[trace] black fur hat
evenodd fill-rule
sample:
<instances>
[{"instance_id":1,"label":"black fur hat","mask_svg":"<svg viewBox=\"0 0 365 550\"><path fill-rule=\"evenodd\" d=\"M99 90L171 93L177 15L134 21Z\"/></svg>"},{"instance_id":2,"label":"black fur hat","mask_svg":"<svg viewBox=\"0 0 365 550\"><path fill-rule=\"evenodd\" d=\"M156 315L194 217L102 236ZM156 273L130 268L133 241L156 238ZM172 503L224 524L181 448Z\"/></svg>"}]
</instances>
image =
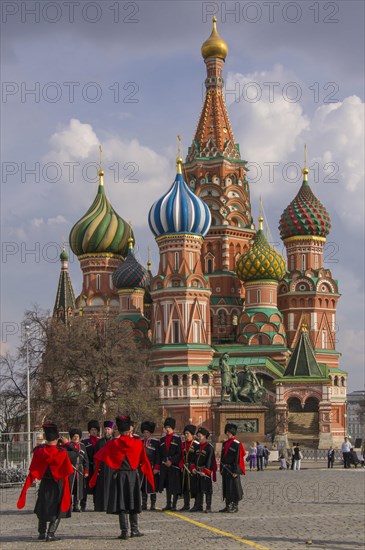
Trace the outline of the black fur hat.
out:
<instances>
[{"instance_id":1,"label":"black fur hat","mask_svg":"<svg viewBox=\"0 0 365 550\"><path fill-rule=\"evenodd\" d=\"M59 439L59 432L56 424L52 423L47 423L42 425L45 435L45 439L48 441L53 441Z\"/></svg>"},{"instance_id":2,"label":"black fur hat","mask_svg":"<svg viewBox=\"0 0 365 550\"><path fill-rule=\"evenodd\" d=\"M210 434L210 433L206 428L202 427L200 427L197 431L197 433L201 433L203 435L207 438L209 438Z\"/></svg>"},{"instance_id":3,"label":"black fur hat","mask_svg":"<svg viewBox=\"0 0 365 550\"><path fill-rule=\"evenodd\" d=\"M118 430L121 433L129 431L131 426L131 420L129 416L124 415L120 415L116 417L116 422Z\"/></svg>"},{"instance_id":4,"label":"black fur hat","mask_svg":"<svg viewBox=\"0 0 365 550\"><path fill-rule=\"evenodd\" d=\"M78 428L71 428L69 431L69 435L72 440L72 438L73 436L77 434L78 434L81 440L82 436L82 430Z\"/></svg>"},{"instance_id":5,"label":"black fur hat","mask_svg":"<svg viewBox=\"0 0 365 550\"><path fill-rule=\"evenodd\" d=\"M99 433L100 429L100 425L98 421L96 420L90 420L88 423L88 432L89 430L89 433L92 428L96 428Z\"/></svg>"},{"instance_id":6,"label":"black fur hat","mask_svg":"<svg viewBox=\"0 0 365 550\"><path fill-rule=\"evenodd\" d=\"M176 420L174 418L170 417L169 417L165 419L164 423L164 427L172 427L170 428L175 429L176 424Z\"/></svg>"},{"instance_id":7,"label":"black fur hat","mask_svg":"<svg viewBox=\"0 0 365 550\"><path fill-rule=\"evenodd\" d=\"M227 423L225 426L224 433L227 434L227 432L232 433L230 434L235 435L237 434L238 426L232 423Z\"/></svg>"},{"instance_id":8,"label":"black fur hat","mask_svg":"<svg viewBox=\"0 0 365 550\"><path fill-rule=\"evenodd\" d=\"M189 424L185 426L183 432L189 432L193 435L195 435L196 431L196 426L191 424Z\"/></svg>"},{"instance_id":9,"label":"black fur hat","mask_svg":"<svg viewBox=\"0 0 365 550\"><path fill-rule=\"evenodd\" d=\"M154 433L156 426L156 425L154 422L150 421L143 421L141 424L141 432L143 433L145 430L151 433L151 434Z\"/></svg>"}]
</instances>

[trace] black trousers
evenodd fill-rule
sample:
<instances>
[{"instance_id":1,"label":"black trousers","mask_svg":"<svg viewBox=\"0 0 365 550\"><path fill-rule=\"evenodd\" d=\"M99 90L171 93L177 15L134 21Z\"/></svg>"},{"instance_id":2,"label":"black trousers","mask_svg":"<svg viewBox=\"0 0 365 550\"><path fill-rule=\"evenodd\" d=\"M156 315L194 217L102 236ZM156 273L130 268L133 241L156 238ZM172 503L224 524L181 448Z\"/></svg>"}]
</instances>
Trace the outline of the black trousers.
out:
<instances>
[{"instance_id":1,"label":"black trousers","mask_svg":"<svg viewBox=\"0 0 365 550\"><path fill-rule=\"evenodd\" d=\"M257 456L257 470L263 470L263 456Z\"/></svg>"},{"instance_id":2,"label":"black trousers","mask_svg":"<svg viewBox=\"0 0 365 550\"><path fill-rule=\"evenodd\" d=\"M349 452L343 452L344 468L350 468L350 461L351 453Z\"/></svg>"},{"instance_id":3,"label":"black trousers","mask_svg":"<svg viewBox=\"0 0 365 550\"><path fill-rule=\"evenodd\" d=\"M328 462L328 468L333 468L334 460L335 459L330 459L329 457Z\"/></svg>"}]
</instances>

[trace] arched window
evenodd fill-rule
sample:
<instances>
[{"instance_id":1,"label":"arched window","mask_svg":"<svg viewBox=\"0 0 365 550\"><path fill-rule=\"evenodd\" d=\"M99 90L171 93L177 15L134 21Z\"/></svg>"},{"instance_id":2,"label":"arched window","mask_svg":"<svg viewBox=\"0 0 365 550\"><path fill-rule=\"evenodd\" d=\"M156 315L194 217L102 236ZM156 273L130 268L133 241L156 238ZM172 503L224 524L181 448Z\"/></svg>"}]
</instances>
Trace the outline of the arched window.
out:
<instances>
[{"instance_id":1,"label":"arched window","mask_svg":"<svg viewBox=\"0 0 365 550\"><path fill-rule=\"evenodd\" d=\"M179 268L179 252L175 252L174 255L174 261L175 263L174 268L177 272Z\"/></svg>"},{"instance_id":2,"label":"arched window","mask_svg":"<svg viewBox=\"0 0 365 550\"><path fill-rule=\"evenodd\" d=\"M168 386L168 375L164 375L164 380L163 378L164 384L164 386Z\"/></svg>"},{"instance_id":3,"label":"arched window","mask_svg":"<svg viewBox=\"0 0 365 550\"><path fill-rule=\"evenodd\" d=\"M96 290L100 290L101 284L101 276L102 275L98 274L96 276Z\"/></svg>"},{"instance_id":4,"label":"arched window","mask_svg":"<svg viewBox=\"0 0 365 550\"><path fill-rule=\"evenodd\" d=\"M197 374L193 374L192 377L192 385L194 386L198 386L199 382L199 376Z\"/></svg>"},{"instance_id":5,"label":"arched window","mask_svg":"<svg viewBox=\"0 0 365 550\"><path fill-rule=\"evenodd\" d=\"M187 376L185 373L182 378L182 382L183 386L187 386Z\"/></svg>"},{"instance_id":6,"label":"arched window","mask_svg":"<svg viewBox=\"0 0 365 550\"><path fill-rule=\"evenodd\" d=\"M338 386L338 376L335 376L334 379L334 386Z\"/></svg>"},{"instance_id":7,"label":"arched window","mask_svg":"<svg viewBox=\"0 0 365 550\"><path fill-rule=\"evenodd\" d=\"M174 386L178 386L178 375L174 374L176 375L173 375L172 380L173 387Z\"/></svg>"},{"instance_id":8,"label":"arched window","mask_svg":"<svg viewBox=\"0 0 365 550\"><path fill-rule=\"evenodd\" d=\"M305 254L302 254L302 271L304 272L306 269L306 259Z\"/></svg>"},{"instance_id":9,"label":"arched window","mask_svg":"<svg viewBox=\"0 0 365 550\"><path fill-rule=\"evenodd\" d=\"M209 376L208 374L204 374L202 378L202 384L204 385L208 385L209 383Z\"/></svg>"},{"instance_id":10,"label":"arched window","mask_svg":"<svg viewBox=\"0 0 365 550\"><path fill-rule=\"evenodd\" d=\"M213 272L213 261L210 257L207 261L207 271L209 274Z\"/></svg>"},{"instance_id":11,"label":"arched window","mask_svg":"<svg viewBox=\"0 0 365 550\"><path fill-rule=\"evenodd\" d=\"M257 290L257 302L260 303L261 303L261 290Z\"/></svg>"},{"instance_id":12,"label":"arched window","mask_svg":"<svg viewBox=\"0 0 365 550\"><path fill-rule=\"evenodd\" d=\"M323 329L322 332L322 349L326 349L327 345L327 333L326 329Z\"/></svg>"},{"instance_id":13,"label":"arched window","mask_svg":"<svg viewBox=\"0 0 365 550\"><path fill-rule=\"evenodd\" d=\"M345 383L345 377L341 377L341 386L345 387L343 386L347 385Z\"/></svg>"},{"instance_id":14,"label":"arched window","mask_svg":"<svg viewBox=\"0 0 365 550\"><path fill-rule=\"evenodd\" d=\"M306 399L304 407L304 412L318 412L319 408L319 403L317 399L313 397L310 397Z\"/></svg>"},{"instance_id":15,"label":"arched window","mask_svg":"<svg viewBox=\"0 0 365 550\"><path fill-rule=\"evenodd\" d=\"M302 408L300 399L296 397L292 397L288 399L287 403L289 412L302 412Z\"/></svg>"},{"instance_id":16,"label":"arched window","mask_svg":"<svg viewBox=\"0 0 365 550\"><path fill-rule=\"evenodd\" d=\"M227 315L225 310L219 310L218 313L218 325L222 327L227 325Z\"/></svg>"}]
</instances>

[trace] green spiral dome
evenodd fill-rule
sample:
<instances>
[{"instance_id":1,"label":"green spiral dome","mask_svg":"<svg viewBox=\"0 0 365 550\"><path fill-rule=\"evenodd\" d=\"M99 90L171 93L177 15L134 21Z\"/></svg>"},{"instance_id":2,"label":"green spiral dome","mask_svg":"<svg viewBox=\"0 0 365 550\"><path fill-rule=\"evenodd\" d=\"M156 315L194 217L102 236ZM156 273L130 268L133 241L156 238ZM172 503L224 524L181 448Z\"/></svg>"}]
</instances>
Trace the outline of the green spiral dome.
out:
<instances>
[{"instance_id":1,"label":"green spiral dome","mask_svg":"<svg viewBox=\"0 0 365 550\"><path fill-rule=\"evenodd\" d=\"M282 279L286 272L286 265L283 256L277 252L269 244L264 234L262 227L262 218L259 219L260 224L259 229L254 238L254 242L251 248L244 254L239 259L236 266L236 272L241 281L246 282L260 280L274 280L278 281Z\"/></svg>"},{"instance_id":2,"label":"green spiral dome","mask_svg":"<svg viewBox=\"0 0 365 550\"><path fill-rule=\"evenodd\" d=\"M130 225L117 214L106 197L103 182L103 172L100 170L99 175L100 180L97 194L91 206L84 216L75 224L71 230L69 238L70 246L75 255L79 256L87 254L101 254L106 253L124 256L128 253L128 238L133 234Z\"/></svg>"}]
</instances>

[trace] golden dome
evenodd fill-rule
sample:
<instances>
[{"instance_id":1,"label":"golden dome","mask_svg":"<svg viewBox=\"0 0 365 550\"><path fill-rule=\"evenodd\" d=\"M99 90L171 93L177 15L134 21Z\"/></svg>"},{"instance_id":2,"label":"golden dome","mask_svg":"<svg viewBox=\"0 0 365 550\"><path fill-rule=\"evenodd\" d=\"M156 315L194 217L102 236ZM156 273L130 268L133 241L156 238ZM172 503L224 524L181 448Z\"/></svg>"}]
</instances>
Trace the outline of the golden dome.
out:
<instances>
[{"instance_id":1,"label":"golden dome","mask_svg":"<svg viewBox=\"0 0 365 550\"><path fill-rule=\"evenodd\" d=\"M201 50L203 58L206 59L209 57L217 57L225 60L228 53L228 46L226 42L222 39L218 33L216 26L217 19L213 16L213 27L212 32L210 36L203 44Z\"/></svg>"}]
</instances>

